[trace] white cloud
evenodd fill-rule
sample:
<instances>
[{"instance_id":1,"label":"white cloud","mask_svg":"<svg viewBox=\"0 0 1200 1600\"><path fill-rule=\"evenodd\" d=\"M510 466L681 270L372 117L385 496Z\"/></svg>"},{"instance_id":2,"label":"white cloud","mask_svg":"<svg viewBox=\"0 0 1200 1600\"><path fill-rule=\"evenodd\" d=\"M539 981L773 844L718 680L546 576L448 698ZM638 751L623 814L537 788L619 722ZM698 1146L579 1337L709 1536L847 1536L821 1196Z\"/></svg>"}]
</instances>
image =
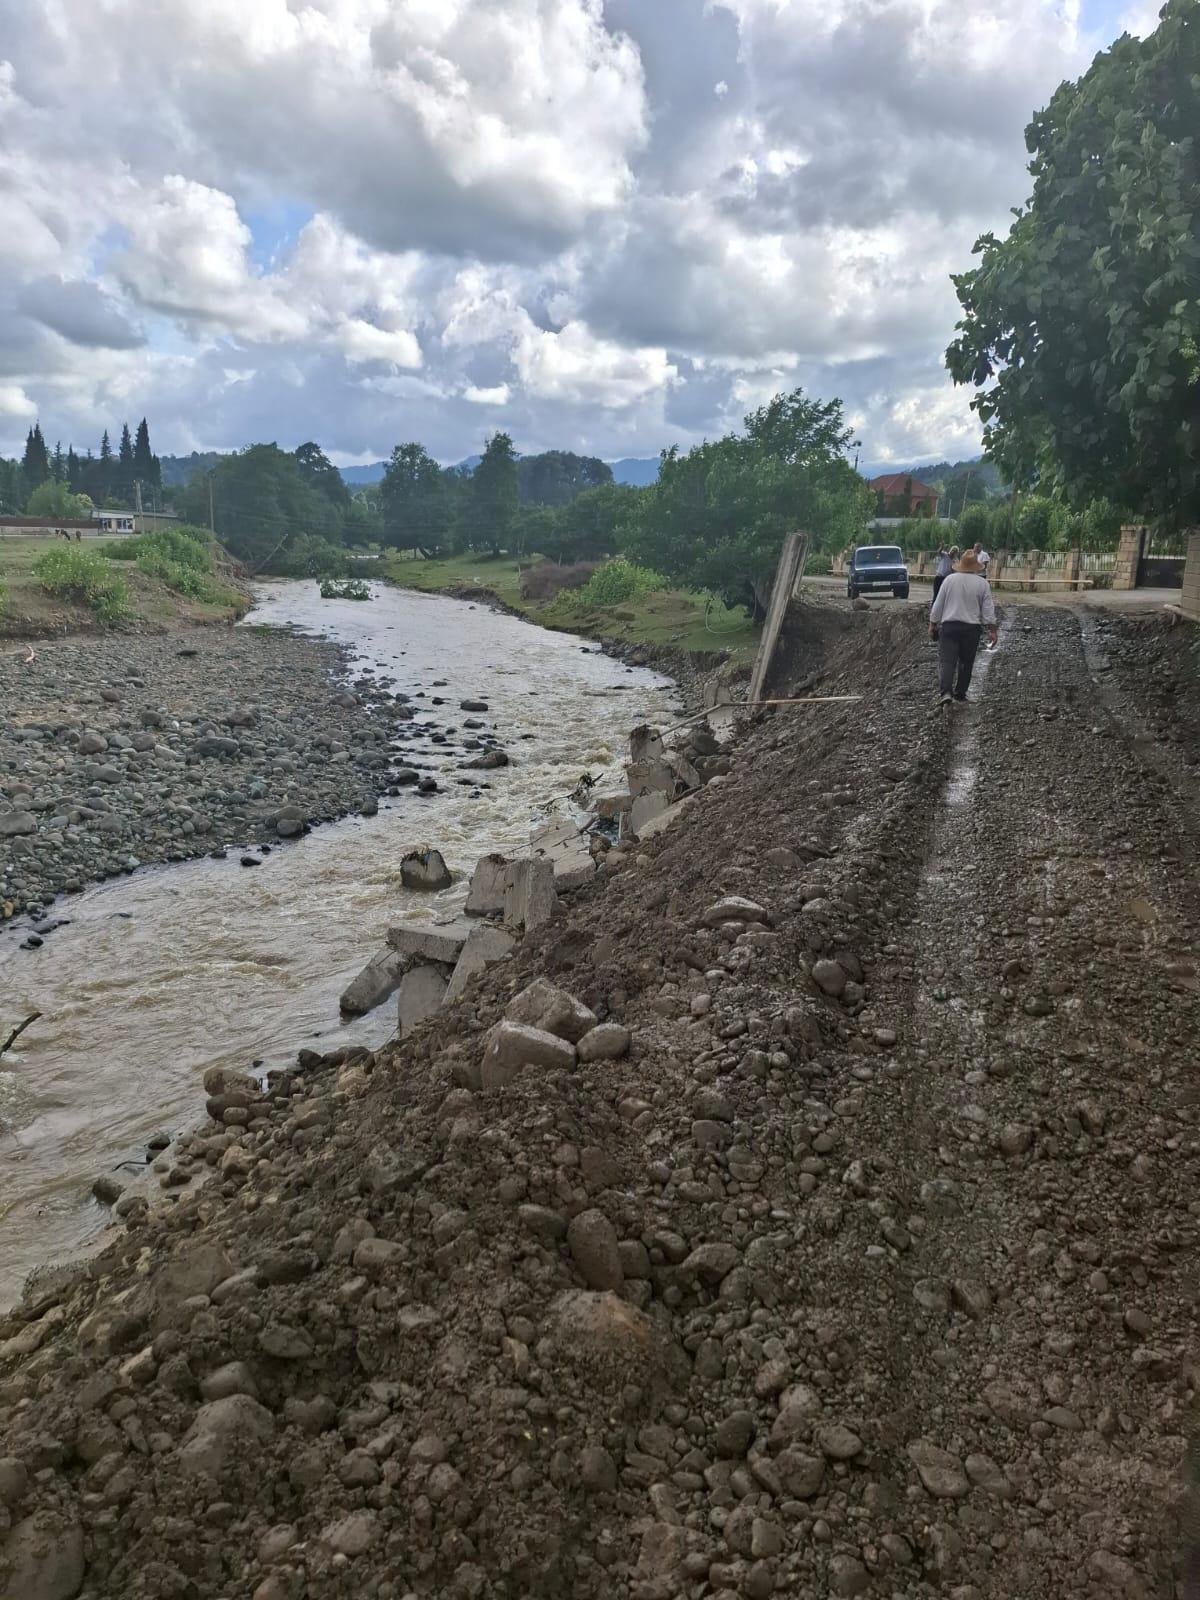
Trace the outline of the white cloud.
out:
<instances>
[{"instance_id":1,"label":"white cloud","mask_svg":"<svg viewBox=\"0 0 1200 1600\"><path fill-rule=\"evenodd\" d=\"M340 324L337 330L337 340L351 363L382 362L398 367L417 368L423 364L420 346L414 335L406 330L386 330L358 318L348 318Z\"/></svg>"},{"instance_id":2,"label":"white cloud","mask_svg":"<svg viewBox=\"0 0 1200 1600\"><path fill-rule=\"evenodd\" d=\"M473 384L467 386L463 391L463 398L470 404L493 407L506 405L510 399L511 391L509 384L502 383L489 387L480 387Z\"/></svg>"},{"instance_id":3,"label":"white cloud","mask_svg":"<svg viewBox=\"0 0 1200 1600\"><path fill-rule=\"evenodd\" d=\"M13 449L35 409L50 433L84 446L127 414L148 416L160 450L316 438L345 457L377 459L399 438L421 437L442 460L477 449L481 424L506 426L523 449L561 445L607 454L646 454L723 430L781 385L844 396L870 459L970 452L976 425L940 365L958 311L948 274L967 265L976 235L1004 225L1028 190L1022 128L1063 77L1084 70L1098 41L1082 27L1077 0L586 0L115 0L0 3L0 271L0 444ZM1152 25L1157 0L1127 0L1135 32ZM106 85L98 137L96 84ZM293 217L281 234L263 219Z\"/></svg>"}]
</instances>

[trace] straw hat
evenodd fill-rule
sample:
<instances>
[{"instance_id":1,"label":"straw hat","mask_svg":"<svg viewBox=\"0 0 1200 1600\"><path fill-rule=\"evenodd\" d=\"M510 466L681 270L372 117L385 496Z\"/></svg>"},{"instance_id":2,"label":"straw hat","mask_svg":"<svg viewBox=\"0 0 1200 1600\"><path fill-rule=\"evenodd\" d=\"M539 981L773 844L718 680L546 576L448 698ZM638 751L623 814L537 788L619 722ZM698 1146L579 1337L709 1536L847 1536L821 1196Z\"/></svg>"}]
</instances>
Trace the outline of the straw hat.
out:
<instances>
[{"instance_id":1,"label":"straw hat","mask_svg":"<svg viewBox=\"0 0 1200 1600\"><path fill-rule=\"evenodd\" d=\"M973 549L966 549L959 558L958 570L963 573L970 573L979 574L982 570Z\"/></svg>"}]
</instances>

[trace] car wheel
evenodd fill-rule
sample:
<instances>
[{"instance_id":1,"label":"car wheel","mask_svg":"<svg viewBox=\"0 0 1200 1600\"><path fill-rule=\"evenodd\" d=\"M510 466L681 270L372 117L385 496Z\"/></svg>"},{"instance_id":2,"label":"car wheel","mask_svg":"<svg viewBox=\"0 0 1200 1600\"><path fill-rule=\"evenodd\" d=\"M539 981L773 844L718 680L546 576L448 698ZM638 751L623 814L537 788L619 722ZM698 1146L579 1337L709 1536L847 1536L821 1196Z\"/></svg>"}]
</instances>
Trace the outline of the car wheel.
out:
<instances>
[{"instance_id":1,"label":"car wheel","mask_svg":"<svg viewBox=\"0 0 1200 1600\"><path fill-rule=\"evenodd\" d=\"M857 598L857 590L853 584L849 584L847 590L848 599L852 601Z\"/></svg>"},{"instance_id":2,"label":"car wheel","mask_svg":"<svg viewBox=\"0 0 1200 1600\"><path fill-rule=\"evenodd\" d=\"M909 595L909 587L906 585L902 586L897 586L893 588L893 597L900 599L907 599Z\"/></svg>"}]
</instances>

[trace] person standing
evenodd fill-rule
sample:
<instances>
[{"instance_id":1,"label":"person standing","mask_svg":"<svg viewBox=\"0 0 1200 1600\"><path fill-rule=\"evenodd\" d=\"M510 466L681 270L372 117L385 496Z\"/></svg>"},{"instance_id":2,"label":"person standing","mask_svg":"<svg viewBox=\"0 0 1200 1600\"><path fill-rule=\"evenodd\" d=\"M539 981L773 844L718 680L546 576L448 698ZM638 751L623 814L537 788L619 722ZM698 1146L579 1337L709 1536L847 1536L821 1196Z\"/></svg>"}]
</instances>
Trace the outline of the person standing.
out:
<instances>
[{"instance_id":1,"label":"person standing","mask_svg":"<svg viewBox=\"0 0 1200 1600\"><path fill-rule=\"evenodd\" d=\"M954 563L952 553L943 546L938 551L933 582L933 597L935 601L945 579L953 570Z\"/></svg>"},{"instance_id":2,"label":"person standing","mask_svg":"<svg viewBox=\"0 0 1200 1600\"><path fill-rule=\"evenodd\" d=\"M982 633L986 627L991 643L995 644L998 633L995 606L990 587L981 572L975 552L968 549L960 558L958 569L944 579L930 612L930 635L939 640L939 690L941 705L965 701Z\"/></svg>"},{"instance_id":3,"label":"person standing","mask_svg":"<svg viewBox=\"0 0 1200 1600\"><path fill-rule=\"evenodd\" d=\"M981 543L977 542L973 547L973 551L978 564L981 575L986 579L990 560L990 555L984 548Z\"/></svg>"}]
</instances>

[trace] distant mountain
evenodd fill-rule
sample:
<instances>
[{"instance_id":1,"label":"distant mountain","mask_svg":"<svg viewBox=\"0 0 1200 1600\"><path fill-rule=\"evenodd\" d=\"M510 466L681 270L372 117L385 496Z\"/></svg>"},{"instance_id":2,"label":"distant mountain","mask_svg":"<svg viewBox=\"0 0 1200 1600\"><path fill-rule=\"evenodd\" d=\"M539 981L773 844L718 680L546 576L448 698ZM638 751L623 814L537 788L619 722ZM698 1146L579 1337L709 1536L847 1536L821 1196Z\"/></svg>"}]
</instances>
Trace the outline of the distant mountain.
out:
<instances>
[{"instance_id":1,"label":"distant mountain","mask_svg":"<svg viewBox=\"0 0 1200 1600\"><path fill-rule=\"evenodd\" d=\"M356 488L372 485L382 481L388 463L380 461L361 466L338 468L340 474L347 487Z\"/></svg>"},{"instance_id":2,"label":"distant mountain","mask_svg":"<svg viewBox=\"0 0 1200 1600\"><path fill-rule=\"evenodd\" d=\"M610 463L615 483L642 487L654 484L657 480L659 472L659 457L652 458L624 458Z\"/></svg>"},{"instance_id":3,"label":"distant mountain","mask_svg":"<svg viewBox=\"0 0 1200 1600\"><path fill-rule=\"evenodd\" d=\"M166 455L159 457L163 489L184 487L195 473L211 471L222 457L220 452L209 451L207 452L193 452L187 456L174 456Z\"/></svg>"}]
</instances>

